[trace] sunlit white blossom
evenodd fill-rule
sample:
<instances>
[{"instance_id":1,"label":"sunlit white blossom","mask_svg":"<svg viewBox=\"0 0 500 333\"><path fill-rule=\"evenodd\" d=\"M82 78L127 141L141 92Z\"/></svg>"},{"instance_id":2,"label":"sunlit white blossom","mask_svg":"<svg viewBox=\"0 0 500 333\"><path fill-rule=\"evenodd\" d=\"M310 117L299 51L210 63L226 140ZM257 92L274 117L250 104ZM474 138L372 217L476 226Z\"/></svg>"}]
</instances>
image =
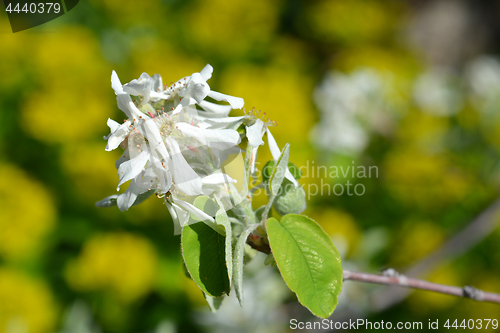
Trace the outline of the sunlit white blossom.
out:
<instances>
[{"instance_id":1,"label":"sunlit white blossom","mask_svg":"<svg viewBox=\"0 0 500 333\"><path fill-rule=\"evenodd\" d=\"M213 173L226 157L228 149L237 146L240 142L240 136L235 129L243 118L230 119L224 115L234 107L243 107L243 99L212 91L206 81L211 77L212 67L208 64L201 72L182 79L169 87L163 86L161 75L156 74L151 77L146 73L126 84L122 84L114 70L111 77L112 87L116 95L118 106L128 118L121 124L109 119L108 124L111 134L106 137L108 141L106 150L113 150L120 146L125 150L116 164L119 176L118 188L130 180L130 185L123 194L106 198L115 200L120 210L126 210L143 197L155 193L163 196L170 193L175 183L175 192L185 196L196 196L206 192L202 179ZM222 114L212 102L204 103L207 96L216 100L227 101L230 105L221 105L225 110ZM177 206L186 208L190 206L177 201ZM209 111L196 110L196 104ZM215 118L208 117L215 113ZM190 158L189 163L185 156Z\"/></svg>"},{"instance_id":2,"label":"sunlit white blossom","mask_svg":"<svg viewBox=\"0 0 500 333\"><path fill-rule=\"evenodd\" d=\"M262 139L264 134L267 134L268 144L271 154L275 162L277 162L281 155L281 151L276 142L269 129L269 126L275 125L275 122L267 119L262 120L260 117L260 112L256 112L253 110L247 115L250 120L254 120L253 124L249 126L246 126L246 135L248 139L248 143L251 147L250 166L250 171L253 175L256 170L256 162L258 149L261 145L265 145ZM296 186L299 184L288 169L286 169L285 177L289 180Z\"/></svg>"}]
</instances>

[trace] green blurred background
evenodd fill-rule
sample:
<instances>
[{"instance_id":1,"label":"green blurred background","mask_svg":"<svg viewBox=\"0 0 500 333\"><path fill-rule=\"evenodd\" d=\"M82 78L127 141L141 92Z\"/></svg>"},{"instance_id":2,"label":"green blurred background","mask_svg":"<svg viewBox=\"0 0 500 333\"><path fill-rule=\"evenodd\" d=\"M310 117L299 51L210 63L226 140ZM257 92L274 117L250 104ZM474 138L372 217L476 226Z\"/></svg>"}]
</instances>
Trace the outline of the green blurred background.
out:
<instances>
[{"instance_id":1,"label":"green blurred background","mask_svg":"<svg viewBox=\"0 0 500 333\"><path fill-rule=\"evenodd\" d=\"M260 255L246 272L246 306L241 310L232 299L216 314L211 314L198 287L184 275L178 236L173 236L173 226L167 210L155 197L125 212L95 207L95 202L113 193L118 180L114 163L120 152L104 152L107 118L122 120L109 80L114 69L125 84L143 73L161 73L166 84L201 70L207 62L215 68L210 84L215 90L245 98L246 109L257 107L279 124L272 131L280 146L291 143L291 160L309 171L301 181L310 197L306 214L317 220L332 237L343 256L345 268L373 273L391 267L404 272L434 253L497 199L500 182L500 63L495 56L500 50L500 4L496 1L291 0L215 1L148 0L134 3L115 0L90 0L81 2L66 15L41 26L12 34L6 13L0 15L0 333L173 332L288 332L290 319L314 320L285 287L274 267L263 267ZM392 290L347 281L333 320L367 318L372 321L413 321L500 318L500 306L421 291L397 298ZM500 293L500 219L495 206L483 234L470 233L471 244L452 248L451 254L417 271L419 277L440 283L472 286ZM318 167L377 166L378 177L317 175ZM364 195L335 195L333 185L346 186L347 182L364 185ZM263 150L259 160L264 164L271 156ZM256 208L264 198L257 197Z\"/></svg>"}]
</instances>

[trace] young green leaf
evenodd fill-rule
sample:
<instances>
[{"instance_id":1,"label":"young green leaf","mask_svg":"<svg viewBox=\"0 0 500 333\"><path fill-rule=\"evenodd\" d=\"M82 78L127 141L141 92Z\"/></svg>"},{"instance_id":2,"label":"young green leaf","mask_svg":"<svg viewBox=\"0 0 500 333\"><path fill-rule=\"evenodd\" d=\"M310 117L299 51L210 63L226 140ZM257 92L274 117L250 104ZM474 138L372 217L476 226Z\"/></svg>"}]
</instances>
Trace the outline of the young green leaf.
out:
<instances>
[{"instance_id":1,"label":"young green leaf","mask_svg":"<svg viewBox=\"0 0 500 333\"><path fill-rule=\"evenodd\" d=\"M210 296L219 297L230 292L230 283L226 265L225 250L225 237L204 223L199 222L194 224L184 226L182 232L181 241L183 258L191 277L204 292Z\"/></svg>"},{"instance_id":2,"label":"young green leaf","mask_svg":"<svg viewBox=\"0 0 500 333\"><path fill-rule=\"evenodd\" d=\"M304 189L300 186L296 187L289 181L286 178L283 182L280 192L277 196L273 202L273 206L278 214L283 216L287 214L299 214L303 212L307 207L306 200L306 195Z\"/></svg>"},{"instance_id":3,"label":"young green leaf","mask_svg":"<svg viewBox=\"0 0 500 333\"><path fill-rule=\"evenodd\" d=\"M248 237L260 224L255 224L248 227L239 237L234 250L233 271L233 282L235 289L236 295L241 306L243 306L243 290L242 286L243 276L243 271L245 252L245 247L246 241Z\"/></svg>"},{"instance_id":4,"label":"young green leaf","mask_svg":"<svg viewBox=\"0 0 500 333\"><path fill-rule=\"evenodd\" d=\"M289 151L290 145L286 144L277 163L274 168L271 176L269 180L270 184L270 190L273 195L277 194L280 188L286 173L288 165Z\"/></svg>"},{"instance_id":5,"label":"young green leaf","mask_svg":"<svg viewBox=\"0 0 500 333\"><path fill-rule=\"evenodd\" d=\"M267 231L272 252L282 276L290 289L297 294L299 302L310 310L315 315L327 319L333 312L337 304L342 284L342 267L340 254L332 243L330 238L315 221L305 216L294 214L289 214L284 216L280 222L273 218L267 219Z\"/></svg>"},{"instance_id":6,"label":"young green leaf","mask_svg":"<svg viewBox=\"0 0 500 333\"><path fill-rule=\"evenodd\" d=\"M288 164L288 168L292 175L296 180L299 180L302 176L302 172L294 163L290 162Z\"/></svg>"},{"instance_id":7,"label":"young green leaf","mask_svg":"<svg viewBox=\"0 0 500 333\"><path fill-rule=\"evenodd\" d=\"M263 215L266 210L266 206L262 206L255 210L255 214L258 221L262 220L263 219ZM267 211L267 215L268 214L265 219L269 218L271 212L269 211Z\"/></svg>"},{"instance_id":8,"label":"young green leaf","mask_svg":"<svg viewBox=\"0 0 500 333\"><path fill-rule=\"evenodd\" d=\"M270 177L271 177L273 169L275 165L275 161L273 160L269 160L265 165L262 170L262 181L264 182L268 182ZM300 179L302 175L302 171L293 163L292 162L288 162L288 169L292 175L296 180Z\"/></svg>"},{"instance_id":9,"label":"young green leaf","mask_svg":"<svg viewBox=\"0 0 500 333\"><path fill-rule=\"evenodd\" d=\"M216 217L216 212L218 211L219 207L213 200L206 196L198 196L193 203L195 207L201 210L210 216ZM226 231L224 227L219 223L217 221L213 222L207 219L202 221L203 222L220 234L224 236L226 235ZM202 220L192 214L191 214L189 219L188 224L193 224Z\"/></svg>"},{"instance_id":10,"label":"young green leaf","mask_svg":"<svg viewBox=\"0 0 500 333\"><path fill-rule=\"evenodd\" d=\"M217 197L217 203L220 207L216 214L215 219L216 224L224 227L225 231L225 259L229 280L230 285L231 285L233 265L232 252L232 227L226 212L222 203Z\"/></svg>"}]
</instances>

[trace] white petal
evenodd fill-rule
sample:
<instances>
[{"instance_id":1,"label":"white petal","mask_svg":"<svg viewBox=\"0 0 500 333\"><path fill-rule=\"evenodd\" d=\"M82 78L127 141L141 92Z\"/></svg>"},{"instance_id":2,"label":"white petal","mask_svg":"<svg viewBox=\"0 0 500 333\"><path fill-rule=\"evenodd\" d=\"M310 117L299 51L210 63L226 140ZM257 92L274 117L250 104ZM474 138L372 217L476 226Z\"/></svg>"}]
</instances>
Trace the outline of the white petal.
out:
<instances>
[{"instance_id":1,"label":"white petal","mask_svg":"<svg viewBox=\"0 0 500 333\"><path fill-rule=\"evenodd\" d=\"M230 129L217 129L219 130L206 129L204 133L208 143L208 146L213 149L224 150L228 149L235 146L239 144L241 140L239 133L237 131Z\"/></svg>"},{"instance_id":2,"label":"white petal","mask_svg":"<svg viewBox=\"0 0 500 333\"><path fill-rule=\"evenodd\" d=\"M120 165L118 170L119 178L119 182L117 190L119 190L119 187L125 182L131 179L136 177L144 168L149 158L150 154L144 151L134 158L133 158L128 161L124 162Z\"/></svg>"},{"instance_id":3,"label":"white petal","mask_svg":"<svg viewBox=\"0 0 500 333\"><path fill-rule=\"evenodd\" d=\"M163 90L163 83L162 78L160 74L154 74L152 77L152 90L155 92L162 92Z\"/></svg>"},{"instance_id":4,"label":"white petal","mask_svg":"<svg viewBox=\"0 0 500 333\"><path fill-rule=\"evenodd\" d=\"M221 105L210 102L204 100L198 103L204 110L212 112L219 114L228 115L233 108L229 105Z\"/></svg>"},{"instance_id":5,"label":"white petal","mask_svg":"<svg viewBox=\"0 0 500 333\"><path fill-rule=\"evenodd\" d=\"M202 145L207 145L207 141L205 137L204 130L198 127L190 125L190 124L179 122L176 126L178 130L182 132L185 136L187 136L196 140Z\"/></svg>"},{"instance_id":6,"label":"white petal","mask_svg":"<svg viewBox=\"0 0 500 333\"><path fill-rule=\"evenodd\" d=\"M135 180L141 188L147 189L147 190L151 189L159 193L166 193L171 188L172 182L170 172L164 168L161 162L158 158L151 156L150 162L141 177L136 177Z\"/></svg>"},{"instance_id":7,"label":"white petal","mask_svg":"<svg viewBox=\"0 0 500 333\"><path fill-rule=\"evenodd\" d=\"M199 73L194 73L191 77L187 85L187 91L185 92L183 91L178 93L182 97L191 97L195 99L198 104L210 93L210 87Z\"/></svg>"},{"instance_id":8,"label":"white petal","mask_svg":"<svg viewBox=\"0 0 500 333\"><path fill-rule=\"evenodd\" d=\"M207 221L214 222L214 218L204 212L193 205L185 201L177 199L174 197L172 197L173 202L192 214L200 220L203 221Z\"/></svg>"},{"instance_id":9,"label":"white petal","mask_svg":"<svg viewBox=\"0 0 500 333\"><path fill-rule=\"evenodd\" d=\"M123 94L124 92L122 85L117 74L113 69L111 79L111 83L112 87L115 92L115 94Z\"/></svg>"},{"instance_id":10,"label":"white petal","mask_svg":"<svg viewBox=\"0 0 500 333\"><path fill-rule=\"evenodd\" d=\"M203 78L206 81L210 79L212 75L213 71L213 67L209 64L208 64L201 70L200 74Z\"/></svg>"},{"instance_id":11,"label":"white petal","mask_svg":"<svg viewBox=\"0 0 500 333\"><path fill-rule=\"evenodd\" d=\"M277 162L281 155L281 152L274 138L268 128L266 128L266 130L268 138L268 142L269 148L275 162Z\"/></svg>"},{"instance_id":12,"label":"white petal","mask_svg":"<svg viewBox=\"0 0 500 333\"><path fill-rule=\"evenodd\" d=\"M136 181L132 181L126 191L122 194L117 197L117 204L118 208L122 211L128 210L134 203L137 198L138 195L144 192L135 182Z\"/></svg>"},{"instance_id":13,"label":"white petal","mask_svg":"<svg viewBox=\"0 0 500 333\"><path fill-rule=\"evenodd\" d=\"M172 138L167 138L167 142L170 150L171 150L171 157L169 161L169 168L172 173L173 181L178 189L182 192L187 195L200 195L202 186L201 179L187 162L184 157L181 153L178 143Z\"/></svg>"},{"instance_id":14,"label":"white petal","mask_svg":"<svg viewBox=\"0 0 500 333\"><path fill-rule=\"evenodd\" d=\"M111 133L115 132L116 130L120 125L119 123L109 118L108 117L107 124L110 129Z\"/></svg>"},{"instance_id":15,"label":"white petal","mask_svg":"<svg viewBox=\"0 0 500 333\"><path fill-rule=\"evenodd\" d=\"M287 169L285 173L285 178L291 181L295 186L296 187L300 186L299 185L299 184L296 179L295 179L291 173L287 167Z\"/></svg>"},{"instance_id":16,"label":"white petal","mask_svg":"<svg viewBox=\"0 0 500 333\"><path fill-rule=\"evenodd\" d=\"M250 162L250 172L253 176L255 174L256 170L256 164L258 147L253 147L251 151Z\"/></svg>"},{"instance_id":17,"label":"white petal","mask_svg":"<svg viewBox=\"0 0 500 333\"><path fill-rule=\"evenodd\" d=\"M268 128L266 128L268 139L268 145L274 160L277 162L281 155L281 152L274 138ZM295 179L287 167L285 174L285 178L291 181L296 187L300 185L299 184L296 179Z\"/></svg>"},{"instance_id":18,"label":"white petal","mask_svg":"<svg viewBox=\"0 0 500 333\"><path fill-rule=\"evenodd\" d=\"M129 135L130 131L130 123L131 122L127 121L125 123L121 124L121 125L115 122L118 125L108 138L108 142L106 147L105 149L106 151L110 151L116 149L125 138ZM108 126L113 126L114 128L115 124L110 124L109 119L108 121Z\"/></svg>"},{"instance_id":19,"label":"white petal","mask_svg":"<svg viewBox=\"0 0 500 333\"><path fill-rule=\"evenodd\" d=\"M218 101L225 101L229 103L233 109L241 109L244 105L244 100L241 98L228 95L224 94L214 91L209 91L208 96Z\"/></svg>"},{"instance_id":20,"label":"white petal","mask_svg":"<svg viewBox=\"0 0 500 333\"><path fill-rule=\"evenodd\" d=\"M150 93L151 93L153 83L151 77L146 73L142 73L139 79L135 79L128 83L123 86L123 90L127 93L134 95L138 95L143 96L143 100L142 100L141 104L144 104L148 102Z\"/></svg>"},{"instance_id":21,"label":"white petal","mask_svg":"<svg viewBox=\"0 0 500 333\"><path fill-rule=\"evenodd\" d=\"M162 99L166 99L170 98L171 95L167 94L163 92L150 91L150 100L155 101Z\"/></svg>"},{"instance_id":22,"label":"white petal","mask_svg":"<svg viewBox=\"0 0 500 333\"><path fill-rule=\"evenodd\" d=\"M172 217L174 224L174 234L179 236L180 232L181 234L182 228L188 220L189 218L189 213L178 206L166 200L165 199L165 203Z\"/></svg>"},{"instance_id":23,"label":"white petal","mask_svg":"<svg viewBox=\"0 0 500 333\"><path fill-rule=\"evenodd\" d=\"M140 118L144 118L148 117L139 110L134 104L130 96L131 95L129 95L125 93L120 93L122 94L117 94L117 102L119 109L123 111L127 116L127 117L131 118L135 121L139 120Z\"/></svg>"},{"instance_id":24,"label":"white petal","mask_svg":"<svg viewBox=\"0 0 500 333\"><path fill-rule=\"evenodd\" d=\"M170 111L170 116L176 115L176 114L180 113L183 109L184 105L180 103L180 104L177 105L174 110ZM183 99L182 102L183 102L187 99Z\"/></svg>"},{"instance_id":25,"label":"white petal","mask_svg":"<svg viewBox=\"0 0 500 333\"><path fill-rule=\"evenodd\" d=\"M250 126L246 126L246 135L248 139L249 144L253 147L257 147L264 144L264 142L262 138L264 131L264 123L261 119L257 119L255 123L254 124Z\"/></svg>"},{"instance_id":26,"label":"white petal","mask_svg":"<svg viewBox=\"0 0 500 333\"><path fill-rule=\"evenodd\" d=\"M128 149L124 151L120 157L115 163L115 167L118 169L120 165L124 162L129 160L130 158L130 154Z\"/></svg>"},{"instance_id":27,"label":"white petal","mask_svg":"<svg viewBox=\"0 0 500 333\"><path fill-rule=\"evenodd\" d=\"M166 160L169 158L169 155L166 148L162 138L158 127L152 118L147 118L140 127L144 133L144 134L148 141L149 145L151 149L151 153L154 154L158 151L161 157Z\"/></svg>"},{"instance_id":28,"label":"white petal","mask_svg":"<svg viewBox=\"0 0 500 333\"><path fill-rule=\"evenodd\" d=\"M246 116L242 116L240 117L228 117L214 118L216 117L210 118L202 118L202 120L207 129L212 129L224 128L231 129L235 129L239 127L245 117Z\"/></svg>"},{"instance_id":29,"label":"white petal","mask_svg":"<svg viewBox=\"0 0 500 333\"><path fill-rule=\"evenodd\" d=\"M177 128L185 135L196 140L203 146L207 146L211 148L220 149L222 150L227 149L240 143L240 136L238 132L234 130L228 129L218 129L214 130L210 129L204 129L184 123L177 123Z\"/></svg>"}]
</instances>

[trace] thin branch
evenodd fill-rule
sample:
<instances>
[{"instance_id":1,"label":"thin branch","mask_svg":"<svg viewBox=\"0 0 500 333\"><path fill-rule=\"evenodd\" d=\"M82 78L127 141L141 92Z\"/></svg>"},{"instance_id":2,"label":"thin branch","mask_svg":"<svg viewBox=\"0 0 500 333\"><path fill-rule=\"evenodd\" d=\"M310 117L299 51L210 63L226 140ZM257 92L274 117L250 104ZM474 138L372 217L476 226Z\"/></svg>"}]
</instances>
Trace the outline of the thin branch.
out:
<instances>
[{"instance_id":1,"label":"thin branch","mask_svg":"<svg viewBox=\"0 0 500 333\"><path fill-rule=\"evenodd\" d=\"M428 282L428 281L412 278L399 274L391 269L389 274L383 275L363 273L344 270L343 273L344 281L347 280L357 281L369 283L403 287L425 290L468 298L478 301L500 303L500 294L497 294L483 291L470 286L465 286L463 288Z\"/></svg>"},{"instance_id":2,"label":"thin branch","mask_svg":"<svg viewBox=\"0 0 500 333\"><path fill-rule=\"evenodd\" d=\"M407 276L422 276L430 272L443 262L458 257L472 248L493 232L498 225L500 220L497 217L500 210L500 198L498 198L474 219L464 228L456 234L430 255L421 260L407 269L403 270L403 274ZM409 295L410 291L406 289L395 289L391 290L380 290L372 296L374 306L377 311L382 311L402 301Z\"/></svg>"}]
</instances>

